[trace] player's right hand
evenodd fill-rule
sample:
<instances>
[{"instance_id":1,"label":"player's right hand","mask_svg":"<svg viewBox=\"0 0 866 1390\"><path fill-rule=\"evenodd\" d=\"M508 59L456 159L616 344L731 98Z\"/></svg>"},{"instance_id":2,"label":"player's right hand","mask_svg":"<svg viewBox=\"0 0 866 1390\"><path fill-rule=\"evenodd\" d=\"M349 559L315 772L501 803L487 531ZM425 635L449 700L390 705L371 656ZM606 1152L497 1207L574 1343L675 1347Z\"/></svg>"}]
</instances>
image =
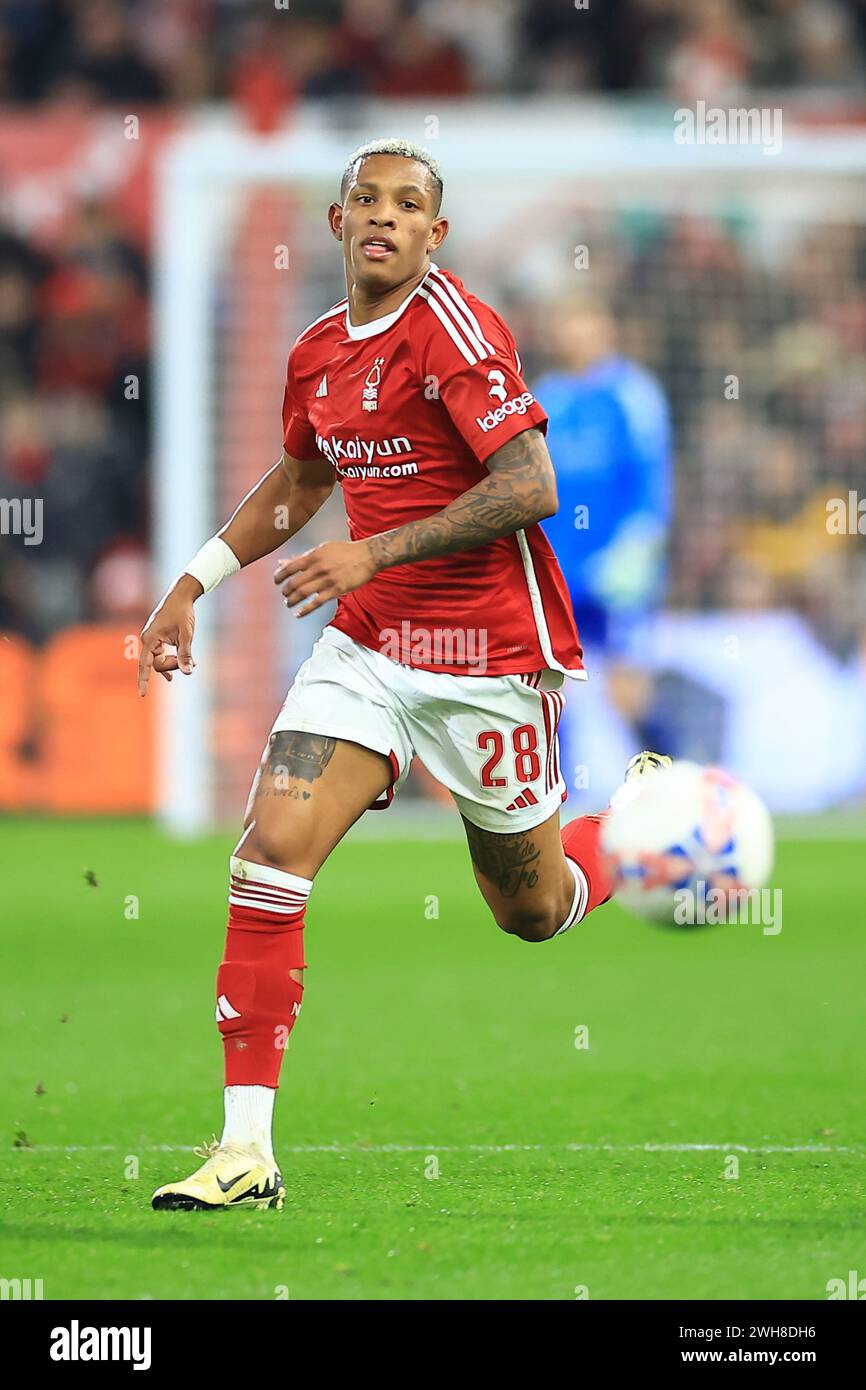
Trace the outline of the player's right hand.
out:
<instances>
[{"instance_id":1,"label":"player's right hand","mask_svg":"<svg viewBox=\"0 0 866 1390\"><path fill-rule=\"evenodd\" d=\"M191 674L195 667L191 648L195 624L194 601L203 591L201 584L191 576L183 574L151 615L142 631L138 668L138 688L140 696L146 696L151 671L155 670L170 682L173 671L178 670L187 675Z\"/></svg>"}]
</instances>

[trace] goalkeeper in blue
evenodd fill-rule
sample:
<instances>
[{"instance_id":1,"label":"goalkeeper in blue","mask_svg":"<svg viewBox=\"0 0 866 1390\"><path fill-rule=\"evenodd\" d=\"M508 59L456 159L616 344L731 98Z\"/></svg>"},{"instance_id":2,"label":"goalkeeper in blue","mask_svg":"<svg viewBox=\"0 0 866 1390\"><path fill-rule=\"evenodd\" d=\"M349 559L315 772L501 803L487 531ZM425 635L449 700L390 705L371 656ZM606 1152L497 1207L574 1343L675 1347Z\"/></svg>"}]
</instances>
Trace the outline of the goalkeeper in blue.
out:
<instances>
[{"instance_id":1,"label":"goalkeeper in blue","mask_svg":"<svg viewBox=\"0 0 866 1390\"><path fill-rule=\"evenodd\" d=\"M550 326L556 365L536 382L533 390L549 414L548 442L557 478L560 509L542 524L564 574L592 676L585 698L564 714L561 730L565 775L573 805L580 805L583 790L591 801L617 782L622 759L641 745L640 733L664 741L666 731L648 727L653 689L640 664L641 640L663 597L666 580L666 550L672 510L672 431L669 405L662 386L650 372L617 351L617 327L608 304L598 298L574 297L560 301L552 311ZM588 788L590 766L594 785Z\"/></svg>"}]
</instances>

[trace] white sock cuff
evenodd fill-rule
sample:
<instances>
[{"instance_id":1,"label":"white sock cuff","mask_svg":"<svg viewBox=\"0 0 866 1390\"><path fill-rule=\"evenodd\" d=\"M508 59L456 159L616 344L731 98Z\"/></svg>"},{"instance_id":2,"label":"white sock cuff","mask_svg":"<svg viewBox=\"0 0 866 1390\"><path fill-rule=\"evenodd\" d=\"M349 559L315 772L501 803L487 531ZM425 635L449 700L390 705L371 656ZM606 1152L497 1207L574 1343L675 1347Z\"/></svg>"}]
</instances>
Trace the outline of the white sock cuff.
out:
<instances>
[{"instance_id":1,"label":"white sock cuff","mask_svg":"<svg viewBox=\"0 0 866 1390\"><path fill-rule=\"evenodd\" d=\"M253 907L264 910L293 916L304 908L313 886L313 881L285 871L251 862L233 855L230 859L230 880L229 903L239 906Z\"/></svg>"},{"instance_id":2,"label":"white sock cuff","mask_svg":"<svg viewBox=\"0 0 866 1390\"><path fill-rule=\"evenodd\" d=\"M259 1150L266 1159L273 1158L271 1133L276 1090L258 1085L235 1085L224 1088L225 1122L221 1141L223 1145L233 1143L252 1146Z\"/></svg>"},{"instance_id":3,"label":"white sock cuff","mask_svg":"<svg viewBox=\"0 0 866 1390\"><path fill-rule=\"evenodd\" d=\"M570 911L565 921L558 929L554 936L560 935L582 920L587 908L589 897L589 886L585 874L579 865L573 860L566 856L566 862L572 872L575 883L575 892Z\"/></svg>"}]
</instances>

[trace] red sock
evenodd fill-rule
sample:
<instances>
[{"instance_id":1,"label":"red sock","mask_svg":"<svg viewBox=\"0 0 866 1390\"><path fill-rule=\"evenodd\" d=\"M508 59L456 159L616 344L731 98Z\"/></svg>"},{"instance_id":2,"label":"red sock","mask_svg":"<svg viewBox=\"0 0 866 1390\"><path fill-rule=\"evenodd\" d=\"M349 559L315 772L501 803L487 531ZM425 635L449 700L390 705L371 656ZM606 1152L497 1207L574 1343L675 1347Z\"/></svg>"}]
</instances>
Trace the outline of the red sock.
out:
<instances>
[{"instance_id":1,"label":"red sock","mask_svg":"<svg viewBox=\"0 0 866 1390\"><path fill-rule=\"evenodd\" d=\"M289 971L304 968L303 937L304 913L312 882L295 875L232 857L228 925L223 961L218 970L216 1019L225 1047L225 1085L258 1085L276 1088L287 1040L301 1007L304 987L290 977Z\"/></svg>"},{"instance_id":2,"label":"red sock","mask_svg":"<svg viewBox=\"0 0 866 1390\"><path fill-rule=\"evenodd\" d=\"M608 871L600 841L604 813L600 815L579 817L562 828L561 837L565 856L581 870L587 889L586 903L581 912L573 920L581 920L596 907L609 900L613 892L613 883Z\"/></svg>"}]
</instances>

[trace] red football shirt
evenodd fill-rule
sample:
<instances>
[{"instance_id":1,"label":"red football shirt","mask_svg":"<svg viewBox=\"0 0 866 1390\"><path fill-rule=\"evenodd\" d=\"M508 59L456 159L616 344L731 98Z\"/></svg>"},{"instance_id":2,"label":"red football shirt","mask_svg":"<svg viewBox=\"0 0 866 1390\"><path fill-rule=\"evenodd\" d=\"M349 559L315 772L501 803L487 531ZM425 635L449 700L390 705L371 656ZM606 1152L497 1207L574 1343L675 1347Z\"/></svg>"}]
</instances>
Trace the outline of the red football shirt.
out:
<instances>
[{"instance_id":1,"label":"red football shirt","mask_svg":"<svg viewBox=\"0 0 866 1390\"><path fill-rule=\"evenodd\" d=\"M486 476L485 461L499 448L531 425L546 429L547 415L526 387L513 337L496 312L467 291L456 277L432 265L426 278L395 312L365 325L351 325L344 300L314 322L298 337L289 358L283 410L284 444L288 455L303 460L321 452L331 462L342 485L351 539L362 539L436 513ZM585 679L568 590L551 547L540 527L534 525L475 549L388 568L340 599L332 624L363 644L413 667L462 675L522 674L551 667Z\"/></svg>"}]
</instances>

